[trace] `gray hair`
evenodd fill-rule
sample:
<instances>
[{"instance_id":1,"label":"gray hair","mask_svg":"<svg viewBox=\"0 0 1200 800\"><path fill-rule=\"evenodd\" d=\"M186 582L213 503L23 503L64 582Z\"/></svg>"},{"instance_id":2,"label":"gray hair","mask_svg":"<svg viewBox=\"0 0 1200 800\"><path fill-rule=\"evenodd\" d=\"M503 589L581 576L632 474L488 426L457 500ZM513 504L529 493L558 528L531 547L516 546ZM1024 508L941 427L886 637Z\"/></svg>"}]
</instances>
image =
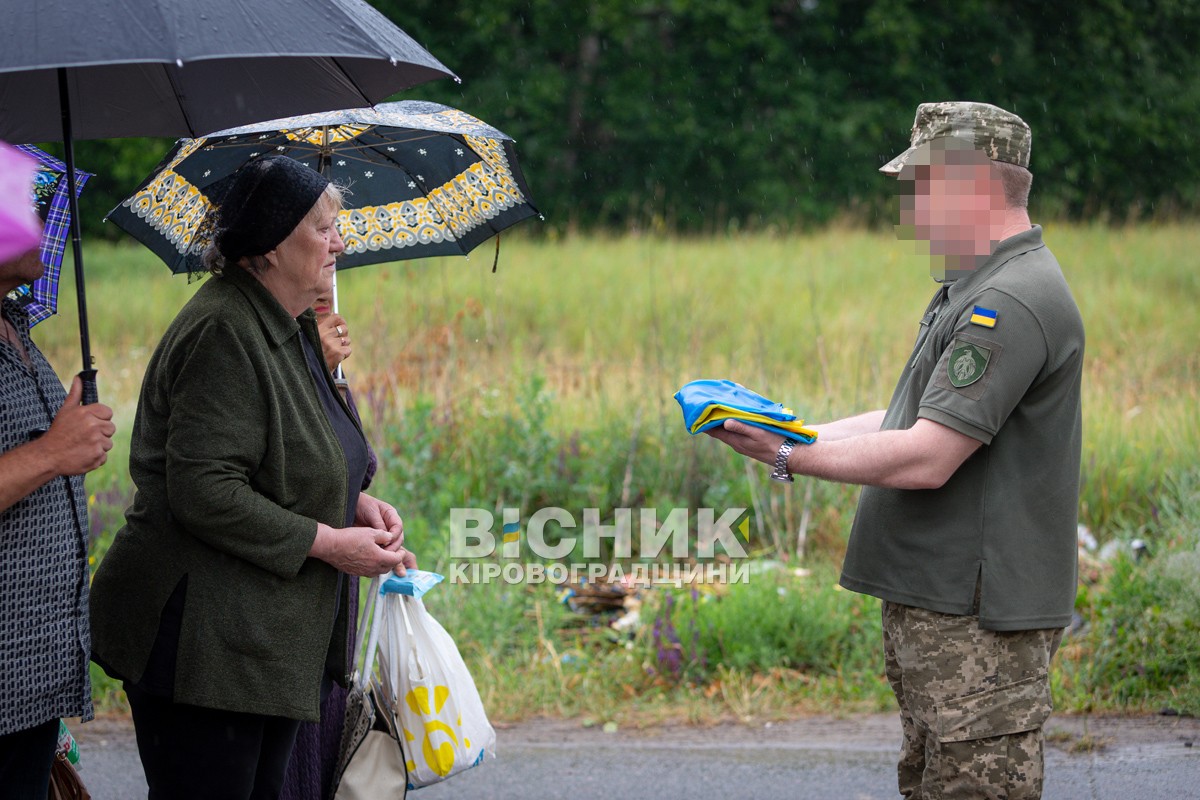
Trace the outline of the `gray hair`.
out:
<instances>
[{"instance_id":1,"label":"gray hair","mask_svg":"<svg viewBox=\"0 0 1200 800\"><path fill-rule=\"evenodd\" d=\"M340 211L345 207L346 197L348 190L333 183L329 183L318 199L302 220L333 210ZM221 276L230 265L220 251L216 244L215 230L201 257L202 269L216 276ZM254 274L262 274L269 266L267 260L261 255L244 257L247 264L246 269ZM242 266L235 262L233 266Z\"/></svg>"}]
</instances>

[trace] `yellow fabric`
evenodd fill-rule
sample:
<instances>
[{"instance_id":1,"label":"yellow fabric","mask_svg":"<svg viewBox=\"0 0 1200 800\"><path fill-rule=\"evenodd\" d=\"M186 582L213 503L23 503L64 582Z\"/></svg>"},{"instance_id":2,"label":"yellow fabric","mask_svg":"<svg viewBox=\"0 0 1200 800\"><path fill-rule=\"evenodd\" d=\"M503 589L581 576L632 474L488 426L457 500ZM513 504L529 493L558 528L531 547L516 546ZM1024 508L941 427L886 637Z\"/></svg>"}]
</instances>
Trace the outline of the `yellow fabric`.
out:
<instances>
[{"instance_id":1,"label":"yellow fabric","mask_svg":"<svg viewBox=\"0 0 1200 800\"><path fill-rule=\"evenodd\" d=\"M770 417L714 403L709 405L693 425L691 432L695 433L704 425L716 420L735 419L761 423L809 437L813 438L817 437L817 431L804 427L804 420L783 421ZM784 409L785 413L792 413L789 409Z\"/></svg>"}]
</instances>

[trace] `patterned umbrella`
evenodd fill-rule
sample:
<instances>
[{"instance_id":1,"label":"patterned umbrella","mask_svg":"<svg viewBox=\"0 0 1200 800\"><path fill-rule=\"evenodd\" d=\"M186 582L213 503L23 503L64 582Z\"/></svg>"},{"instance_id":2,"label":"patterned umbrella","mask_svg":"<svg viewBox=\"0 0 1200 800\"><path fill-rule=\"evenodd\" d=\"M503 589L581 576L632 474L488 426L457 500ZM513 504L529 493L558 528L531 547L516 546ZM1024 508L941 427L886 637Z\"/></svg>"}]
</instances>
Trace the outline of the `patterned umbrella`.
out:
<instances>
[{"instance_id":1,"label":"patterned umbrella","mask_svg":"<svg viewBox=\"0 0 1200 800\"><path fill-rule=\"evenodd\" d=\"M284 154L324 173L347 190L347 208L340 213L337 225L347 247L337 268L431 256L464 255L491 236L524 219L538 214L517 161L511 137L468 114L436 103L405 101L366 108L293 117L222 131L202 139L181 139L141 187L107 217L156 253L177 273L199 271L201 256L209 241L205 220L228 186L230 176L247 161L268 154Z\"/></svg>"},{"instance_id":2,"label":"patterned umbrella","mask_svg":"<svg viewBox=\"0 0 1200 800\"><path fill-rule=\"evenodd\" d=\"M32 192L34 206L43 223L43 230L40 243L40 255L45 268L44 276L31 284L20 286L9 294L22 304L29 314L31 327L57 313L57 299L62 260L70 228L70 208L65 164L47 153L31 145L20 145L16 147L38 161ZM80 193L91 174L77 169L75 175L76 195Z\"/></svg>"}]
</instances>

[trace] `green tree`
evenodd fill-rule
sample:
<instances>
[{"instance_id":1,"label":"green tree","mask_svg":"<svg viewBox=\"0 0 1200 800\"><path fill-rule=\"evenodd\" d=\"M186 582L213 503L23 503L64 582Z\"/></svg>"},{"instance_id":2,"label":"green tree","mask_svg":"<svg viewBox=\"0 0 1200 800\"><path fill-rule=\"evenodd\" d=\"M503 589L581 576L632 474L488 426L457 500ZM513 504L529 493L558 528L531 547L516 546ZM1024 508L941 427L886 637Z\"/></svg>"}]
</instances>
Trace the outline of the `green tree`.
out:
<instances>
[{"instance_id":1,"label":"green tree","mask_svg":"<svg viewBox=\"0 0 1200 800\"><path fill-rule=\"evenodd\" d=\"M1193 0L1119 0L1050 4L1028 0L594 0L496 0L480 7L423 0L373 0L378 7L463 78L423 84L400 96L441 101L476 115L511 135L548 228L695 230L821 224L838 217L889 225L891 185L874 170L905 146L916 105L928 100L967 99L990 102L1020 113L1033 128L1034 213L1042 217L1131 219L1196 213L1200 208L1200 160L1192 154L1200 120L1200 4ZM88 235L118 235L99 220L149 172L171 143L163 139L79 143L78 164L98 174L84 195L83 222Z\"/></svg>"}]
</instances>

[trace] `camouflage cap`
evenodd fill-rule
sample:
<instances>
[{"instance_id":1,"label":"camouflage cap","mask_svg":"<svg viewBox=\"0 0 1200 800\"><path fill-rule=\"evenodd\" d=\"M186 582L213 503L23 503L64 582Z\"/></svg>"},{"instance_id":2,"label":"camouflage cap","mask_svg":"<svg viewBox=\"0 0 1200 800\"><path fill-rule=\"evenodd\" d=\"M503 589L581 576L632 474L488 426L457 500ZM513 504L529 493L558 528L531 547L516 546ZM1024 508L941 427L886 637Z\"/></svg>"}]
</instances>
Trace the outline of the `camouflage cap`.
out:
<instances>
[{"instance_id":1,"label":"camouflage cap","mask_svg":"<svg viewBox=\"0 0 1200 800\"><path fill-rule=\"evenodd\" d=\"M878 170L890 176L897 175L918 148L935 140L951 137L967 140L973 148L986 154L990 160L1007 162L1026 168L1030 166L1031 130L1027 123L1016 115L990 104L971 102L950 102L924 103L918 107L912 131L910 147Z\"/></svg>"}]
</instances>

